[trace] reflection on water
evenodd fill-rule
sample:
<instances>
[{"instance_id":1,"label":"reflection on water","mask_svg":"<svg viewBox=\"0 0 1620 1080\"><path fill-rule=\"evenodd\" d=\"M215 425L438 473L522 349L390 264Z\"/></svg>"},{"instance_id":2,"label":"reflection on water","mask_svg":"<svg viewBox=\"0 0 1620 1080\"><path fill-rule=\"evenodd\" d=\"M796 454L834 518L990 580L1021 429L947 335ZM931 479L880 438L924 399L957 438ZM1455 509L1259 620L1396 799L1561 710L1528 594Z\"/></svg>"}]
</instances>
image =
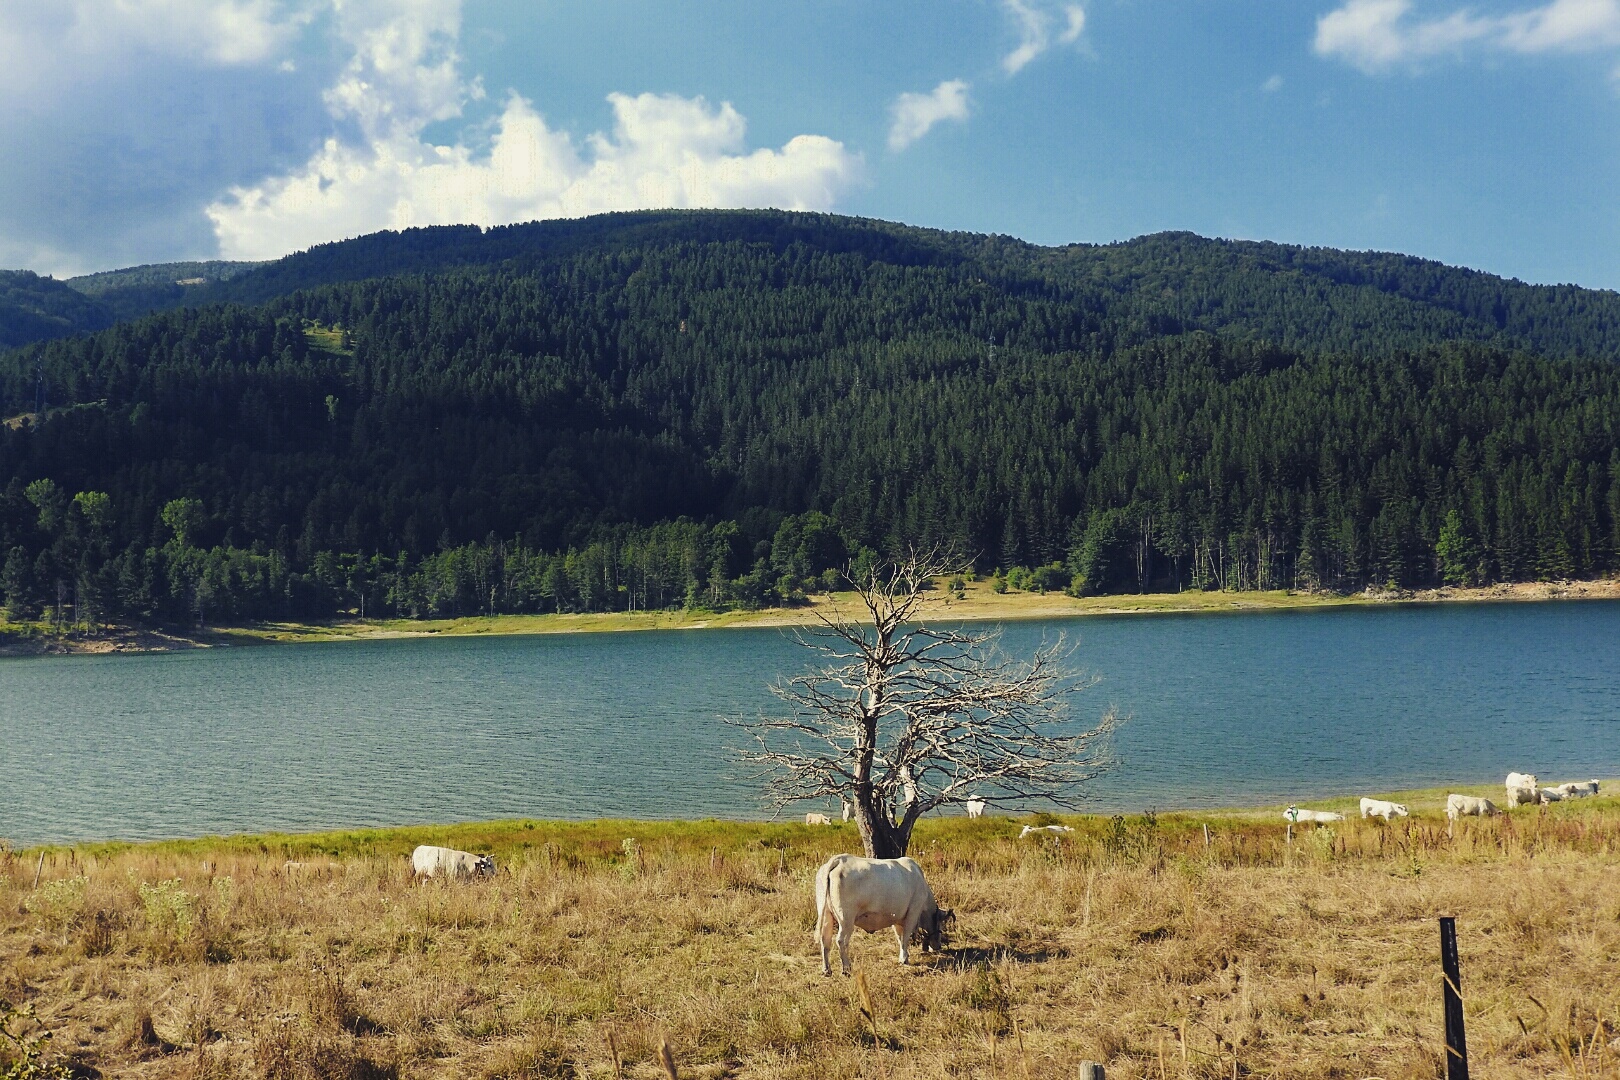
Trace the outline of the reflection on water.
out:
<instances>
[{"instance_id":1,"label":"reflection on water","mask_svg":"<svg viewBox=\"0 0 1620 1080\"><path fill-rule=\"evenodd\" d=\"M16 843L113 837L136 838L497 818L764 816L754 790L727 757L739 734L718 719L770 710L769 680L810 660L788 634L774 629L486 638L442 638L224 649L153 655L0 660L0 836ZM1063 632L1080 644L1076 660L1103 680L1079 698L1079 720L1092 720L1111 704L1130 717L1115 743L1121 766L1094 785L1096 809L1240 804L1498 778L1515 768L1561 779L1616 775L1620 767L1620 604L1592 602L1447 606L1208 616L1139 616L1009 624L1004 643L1015 654Z\"/></svg>"}]
</instances>

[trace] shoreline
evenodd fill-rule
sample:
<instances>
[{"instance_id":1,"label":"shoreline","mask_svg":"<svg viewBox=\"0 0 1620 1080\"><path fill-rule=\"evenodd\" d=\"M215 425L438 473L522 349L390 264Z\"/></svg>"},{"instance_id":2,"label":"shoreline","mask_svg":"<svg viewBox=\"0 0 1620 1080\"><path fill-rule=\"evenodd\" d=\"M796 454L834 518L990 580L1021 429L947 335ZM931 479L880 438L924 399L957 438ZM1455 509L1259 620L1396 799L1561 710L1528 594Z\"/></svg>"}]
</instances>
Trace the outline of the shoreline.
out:
<instances>
[{"instance_id":1,"label":"shoreline","mask_svg":"<svg viewBox=\"0 0 1620 1080\"><path fill-rule=\"evenodd\" d=\"M853 592L817 597L799 606L724 612L678 611L476 616L430 620L351 620L328 623L275 622L187 631L140 627L116 627L96 637L40 637L0 644L0 657L167 652L216 647L449 636L493 636L814 626L821 614L853 610L856 601ZM929 617L946 622L989 622L1153 614L1238 613L1400 605L1578 600L1620 600L1620 578L1584 581L1514 583L1475 588L1445 587L1429 590L1343 594L1282 591L1120 594L1077 598L1059 593L993 593L987 581L972 582L961 600L942 592L929 600Z\"/></svg>"},{"instance_id":2,"label":"shoreline","mask_svg":"<svg viewBox=\"0 0 1620 1080\"><path fill-rule=\"evenodd\" d=\"M582 844L629 831L644 838L753 840L812 829L832 830L808 835L853 836L854 824L834 819L830 826L805 826L800 812L774 818L659 818L601 817L570 819L514 818L225 833L140 839L104 838L42 842L13 847L0 837L0 850L19 858L26 853L75 852L97 857L133 850L179 854L207 852L274 852L339 855L406 850L419 843L525 847L566 838ZM1137 821L1151 814L1161 827L1174 830L1213 826L1285 825L1280 813L1288 806L1345 813L1347 820L1359 820L1359 800L1364 795L1407 805L1413 821L1443 817L1447 794L1456 793L1502 800L1502 783L1453 783L1425 788L1333 795L1257 805L1151 808L1128 811L1088 810L1059 812L1037 809L990 813L980 819L968 819L964 812L937 813L918 820L919 831L1007 828L1032 822L1072 824L1087 833L1100 831L1116 817ZM1620 779L1600 779L1600 795L1553 807L1619 807ZM1551 807L1531 806L1512 810L1511 816L1532 815Z\"/></svg>"}]
</instances>

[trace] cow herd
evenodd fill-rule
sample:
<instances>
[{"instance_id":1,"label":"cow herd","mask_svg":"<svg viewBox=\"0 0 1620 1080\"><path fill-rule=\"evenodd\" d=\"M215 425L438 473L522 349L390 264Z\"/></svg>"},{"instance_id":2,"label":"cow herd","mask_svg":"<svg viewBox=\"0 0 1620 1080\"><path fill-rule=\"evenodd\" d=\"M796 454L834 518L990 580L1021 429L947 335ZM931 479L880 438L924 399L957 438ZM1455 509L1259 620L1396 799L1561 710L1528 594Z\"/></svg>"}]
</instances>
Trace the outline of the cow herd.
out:
<instances>
[{"instance_id":1,"label":"cow herd","mask_svg":"<svg viewBox=\"0 0 1620 1080\"><path fill-rule=\"evenodd\" d=\"M1526 805L1544 805L1569 799L1599 795L1599 781L1570 782L1543 788L1534 774L1512 772L1505 779L1505 804L1509 809ZM1502 811L1488 799L1455 794L1448 795L1446 809L1447 817L1453 821L1462 816L1492 816Z\"/></svg>"},{"instance_id":2,"label":"cow herd","mask_svg":"<svg viewBox=\"0 0 1620 1080\"><path fill-rule=\"evenodd\" d=\"M1505 779L1505 805L1510 808L1526 805L1543 805L1568 799L1598 795L1599 781L1572 782L1542 788L1534 774L1511 772ZM1501 812L1501 808L1489 799L1450 792L1446 802L1446 817L1453 823L1461 816L1492 816ZM1359 804L1361 818L1378 817L1387 822L1396 817L1409 816L1405 805L1391 801L1362 797ZM1312 823L1323 824L1344 820L1345 815L1333 812L1302 809L1291 804L1282 814L1289 823Z\"/></svg>"}]
</instances>

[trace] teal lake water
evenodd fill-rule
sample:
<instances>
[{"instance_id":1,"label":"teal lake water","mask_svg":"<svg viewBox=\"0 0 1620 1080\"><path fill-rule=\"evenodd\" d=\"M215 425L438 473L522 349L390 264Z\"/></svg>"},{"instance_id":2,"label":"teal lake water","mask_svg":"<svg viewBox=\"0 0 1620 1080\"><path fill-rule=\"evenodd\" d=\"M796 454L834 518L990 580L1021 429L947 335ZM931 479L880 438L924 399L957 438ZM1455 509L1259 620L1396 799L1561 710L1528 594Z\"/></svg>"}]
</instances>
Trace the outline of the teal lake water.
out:
<instances>
[{"instance_id":1,"label":"teal lake water","mask_svg":"<svg viewBox=\"0 0 1620 1080\"><path fill-rule=\"evenodd\" d=\"M15 844L530 817L760 818L767 814L728 754L741 737L719 717L754 715L773 706L766 684L812 659L785 631L762 629L484 638L437 638L220 649L166 654L0 659L0 837ZM1017 654L1063 632L1079 645L1074 661L1103 680L1077 699L1076 722L1092 721L1110 704L1129 717L1115 743L1120 766L1093 786L1093 809L1108 811L1244 805L1444 784L1499 781L1509 770L1536 771L1544 781L1620 776L1620 603L1457 605L1229 615L1138 616L1008 624L1003 644Z\"/></svg>"}]
</instances>

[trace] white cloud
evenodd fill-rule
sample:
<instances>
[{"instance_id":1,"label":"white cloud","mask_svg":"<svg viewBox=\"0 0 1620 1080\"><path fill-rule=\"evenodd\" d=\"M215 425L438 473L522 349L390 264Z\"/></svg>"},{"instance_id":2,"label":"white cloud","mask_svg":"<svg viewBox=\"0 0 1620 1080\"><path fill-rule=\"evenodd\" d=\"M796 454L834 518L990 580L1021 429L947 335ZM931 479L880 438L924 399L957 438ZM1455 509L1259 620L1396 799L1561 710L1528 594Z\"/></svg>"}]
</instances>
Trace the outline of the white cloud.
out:
<instances>
[{"instance_id":1,"label":"white cloud","mask_svg":"<svg viewBox=\"0 0 1620 1080\"><path fill-rule=\"evenodd\" d=\"M1283 77L1277 74L1273 74L1262 83L1261 90L1267 93L1274 93L1281 89L1284 84Z\"/></svg>"},{"instance_id":2,"label":"white cloud","mask_svg":"<svg viewBox=\"0 0 1620 1080\"><path fill-rule=\"evenodd\" d=\"M270 0L77 0L76 31L86 38L136 40L149 49L199 55L218 64L257 64L271 57L289 44L312 16L308 5Z\"/></svg>"},{"instance_id":3,"label":"white cloud","mask_svg":"<svg viewBox=\"0 0 1620 1080\"><path fill-rule=\"evenodd\" d=\"M1351 0L1318 19L1314 48L1319 55L1339 57L1366 71L1376 71L1458 52L1470 45L1528 53L1593 50L1620 46L1620 0L1555 0L1544 6L1498 16L1481 16L1463 9L1430 18L1411 18L1411 0Z\"/></svg>"},{"instance_id":4,"label":"white cloud","mask_svg":"<svg viewBox=\"0 0 1620 1080\"><path fill-rule=\"evenodd\" d=\"M332 115L358 124L358 141L333 136L302 166L287 174L233 189L206 209L225 258L272 258L302 247L386 228L455 223L502 224L539 218L572 217L610 210L673 207L773 207L826 210L861 177L862 161L834 139L799 135L778 149L746 150L746 121L729 102L713 108L702 97L612 94L613 130L591 135L579 146L567 133L551 130L529 101L512 93L496 121L487 153L461 143L434 145L421 136L428 123L459 116L465 103L483 96L480 85L461 79L455 45L460 28L457 0L419 0L408 5L344 4L337 28L355 54L325 98Z\"/></svg>"},{"instance_id":5,"label":"white cloud","mask_svg":"<svg viewBox=\"0 0 1620 1080\"><path fill-rule=\"evenodd\" d=\"M102 61L137 50L222 66L260 64L275 57L292 44L314 15L311 0L58 0L50 3L9 4L0 23L0 83L17 92L36 80L61 78L85 59Z\"/></svg>"},{"instance_id":6,"label":"white cloud","mask_svg":"<svg viewBox=\"0 0 1620 1080\"><path fill-rule=\"evenodd\" d=\"M338 80L323 96L333 114L355 118L369 136L379 136L392 126L420 127L423 123L459 117L465 100L483 97L480 84L462 82L456 45L460 32L461 0L337 0L337 35L354 53Z\"/></svg>"},{"instance_id":7,"label":"white cloud","mask_svg":"<svg viewBox=\"0 0 1620 1080\"><path fill-rule=\"evenodd\" d=\"M931 93L902 93L891 107L892 122L887 144L892 151L900 151L921 138L938 123L948 120L964 122L969 114L968 83L962 80L942 81Z\"/></svg>"},{"instance_id":8,"label":"white cloud","mask_svg":"<svg viewBox=\"0 0 1620 1080\"><path fill-rule=\"evenodd\" d=\"M1546 6L1504 18L1504 44L1523 53L1556 50L1574 51L1620 46L1620 0L1555 0Z\"/></svg>"},{"instance_id":9,"label":"white cloud","mask_svg":"<svg viewBox=\"0 0 1620 1080\"><path fill-rule=\"evenodd\" d=\"M1065 27L1058 37L1061 44L1072 44L1078 41L1084 31L1086 23L1086 17L1084 9L1078 5L1067 5L1064 10L1065 20Z\"/></svg>"},{"instance_id":10,"label":"white cloud","mask_svg":"<svg viewBox=\"0 0 1620 1080\"><path fill-rule=\"evenodd\" d=\"M1059 44L1072 45L1079 40L1085 29L1086 17L1083 7L1077 4L1067 4L1056 10L1044 5L1037 0L1002 0L1002 7L1018 32L1019 44L1002 58L1002 67L1008 75L1016 74L1051 47L1054 27L1061 13L1063 27L1056 36Z\"/></svg>"}]
</instances>

